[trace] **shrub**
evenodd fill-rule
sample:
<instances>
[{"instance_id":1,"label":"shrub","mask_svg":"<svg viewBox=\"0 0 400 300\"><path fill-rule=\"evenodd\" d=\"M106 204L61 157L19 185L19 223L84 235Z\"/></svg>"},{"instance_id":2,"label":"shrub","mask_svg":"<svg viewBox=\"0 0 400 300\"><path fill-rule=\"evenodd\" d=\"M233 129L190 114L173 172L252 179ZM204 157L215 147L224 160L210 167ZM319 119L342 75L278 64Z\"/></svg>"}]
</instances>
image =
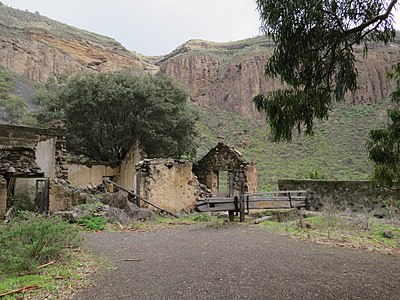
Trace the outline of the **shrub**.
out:
<instances>
[{"instance_id":1,"label":"shrub","mask_svg":"<svg viewBox=\"0 0 400 300\"><path fill-rule=\"evenodd\" d=\"M32 271L39 265L60 257L66 246L76 247L80 244L80 240L77 236L78 230L71 225L57 218L51 219L47 219L41 215L25 212L15 221L11 223L0 225L0 273L17 273L27 271Z\"/></svg>"},{"instance_id":2,"label":"shrub","mask_svg":"<svg viewBox=\"0 0 400 300\"><path fill-rule=\"evenodd\" d=\"M106 228L107 220L103 217L99 216L95 216L87 215L82 217L77 220L77 223L82 225L91 230L103 230Z\"/></svg>"}]
</instances>

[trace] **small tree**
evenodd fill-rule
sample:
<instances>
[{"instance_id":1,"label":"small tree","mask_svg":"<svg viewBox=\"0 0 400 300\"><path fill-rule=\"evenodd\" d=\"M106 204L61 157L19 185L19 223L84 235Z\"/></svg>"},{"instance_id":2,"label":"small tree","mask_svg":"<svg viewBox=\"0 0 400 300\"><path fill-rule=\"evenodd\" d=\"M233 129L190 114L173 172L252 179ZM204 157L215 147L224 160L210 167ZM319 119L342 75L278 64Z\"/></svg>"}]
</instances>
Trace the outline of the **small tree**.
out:
<instances>
[{"instance_id":1,"label":"small tree","mask_svg":"<svg viewBox=\"0 0 400 300\"><path fill-rule=\"evenodd\" d=\"M167 78L148 75L144 76L134 76L126 72L117 73L81 74L70 78L65 85L60 87L59 91L56 95L52 94L48 99L42 101L47 108L39 116L40 121L47 121L58 118L63 118L67 126L67 147L69 151L79 154L83 154L95 160L108 161L119 160L124 156L134 142L139 140L150 157L164 157L173 156L178 157L183 154L192 154L195 150L193 139L195 132L194 126L196 117L188 105L186 93Z\"/></svg>"},{"instance_id":2,"label":"small tree","mask_svg":"<svg viewBox=\"0 0 400 300\"><path fill-rule=\"evenodd\" d=\"M392 71L389 75L389 77L397 81L397 87L391 95L391 99L394 104L394 107L388 110L388 126L384 128L373 130L369 133L369 140L367 144L369 152L369 157L375 164L373 172L373 178L379 185L390 186L396 182L400 182L400 63L393 67Z\"/></svg>"}]
</instances>

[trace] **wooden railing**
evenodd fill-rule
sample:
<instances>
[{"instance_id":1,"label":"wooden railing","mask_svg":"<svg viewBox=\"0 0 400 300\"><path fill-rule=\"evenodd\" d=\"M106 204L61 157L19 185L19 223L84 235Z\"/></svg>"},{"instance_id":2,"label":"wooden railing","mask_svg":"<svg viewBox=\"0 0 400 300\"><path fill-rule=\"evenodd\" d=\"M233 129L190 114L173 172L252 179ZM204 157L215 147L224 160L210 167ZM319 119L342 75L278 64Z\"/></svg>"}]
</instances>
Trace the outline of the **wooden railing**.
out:
<instances>
[{"instance_id":1,"label":"wooden railing","mask_svg":"<svg viewBox=\"0 0 400 300\"><path fill-rule=\"evenodd\" d=\"M251 195L245 194L232 197L222 197L200 198L195 209L200 212L209 212L228 211L231 219L232 219L233 213L241 213L241 221L244 220L244 214L242 218L242 214L248 213L252 209L274 209L303 208L308 209L309 207L308 198L309 192L305 190L297 190L293 191L285 191L265 192Z\"/></svg>"}]
</instances>

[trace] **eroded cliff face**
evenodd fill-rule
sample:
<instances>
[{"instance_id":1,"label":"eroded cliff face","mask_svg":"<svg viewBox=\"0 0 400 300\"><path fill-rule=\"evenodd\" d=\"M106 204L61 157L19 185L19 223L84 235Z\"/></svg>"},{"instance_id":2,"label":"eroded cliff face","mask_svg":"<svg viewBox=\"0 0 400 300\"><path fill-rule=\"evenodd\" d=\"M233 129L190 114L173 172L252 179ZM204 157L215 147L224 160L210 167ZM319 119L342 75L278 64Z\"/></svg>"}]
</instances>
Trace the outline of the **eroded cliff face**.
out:
<instances>
[{"instance_id":1,"label":"eroded cliff face","mask_svg":"<svg viewBox=\"0 0 400 300\"><path fill-rule=\"evenodd\" d=\"M37 82L45 82L49 76L55 77L68 76L82 70L110 71L128 68L133 69L146 70L154 67L127 50L116 41L110 38L84 31L30 12L22 11L0 5L0 66L28 79Z\"/></svg>"},{"instance_id":2,"label":"eroded cliff face","mask_svg":"<svg viewBox=\"0 0 400 300\"><path fill-rule=\"evenodd\" d=\"M204 107L218 106L230 109L244 116L254 116L258 114L251 99L261 91L271 91L281 86L280 80L271 78L265 79L264 70L265 63L272 53L273 45L266 41L262 42L262 37L247 40L247 43L240 42L232 43L211 43L203 41L190 41L177 49L159 62L159 72L173 77L187 88L193 101ZM400 60L400 45L395 43L388 46L375 46L370 49L367 57L363 56L363 51L361 47L356 49L357 68L359 73L358 90L354 93L347 95L346 102L360 104L376 103L388 97L395 83L387 79L386 74L392 65Z\"/></svg>"},{"instance_id":3,"label":"eroded cliff face","mask_svg":"<svg viewBox=\"0 0 400 300\"><path fill-rule=\"evenodd\" d=\"M70 41L57 38L50 35L32 35L29 40L25 39L11 38L4 37L0 38L0 65L13 72L30 80L37 82L45 82L49 76L53 76L58 77L62 75L68 76L82 70L109 71L118 70L128 68L146 69L146 66L137 58L126 51L112 49L108 49L99 44L83 41Z\"/></svg>"}]
</instances>

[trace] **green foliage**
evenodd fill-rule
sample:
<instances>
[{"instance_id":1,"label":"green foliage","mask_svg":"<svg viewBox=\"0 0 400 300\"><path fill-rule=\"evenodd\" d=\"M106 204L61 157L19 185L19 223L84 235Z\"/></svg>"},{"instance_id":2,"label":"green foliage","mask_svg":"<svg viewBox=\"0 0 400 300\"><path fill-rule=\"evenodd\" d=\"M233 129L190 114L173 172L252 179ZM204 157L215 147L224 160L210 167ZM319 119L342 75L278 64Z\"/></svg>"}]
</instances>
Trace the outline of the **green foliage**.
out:
<instances>
[{"instance_id":1,"label":"green foliage","mask_svg":"<svg viewBox=\"0 0 400 300\"><path fill-rule=\"evenodd\" d=\"M81 217L77 221L77 223L82 225L88 229L93 230L99 231L100 230L104 230L106 227L107 221L104 217L98 216L94 216L89 215Z\"/></svg>"},{"instance_id":2,"label":"green foliage","mask_svg":"<svg viewBox=\"0 0 400 300\"><path fill-rule=\"evenodd\" d=\"M389 220L381 220L374 218L367 214L350 215L331 210L316 216L305 218L301 216L294 220L292 219L282 223L271 221L265 221L261 223L263 227L287 235L291 235L300 238L318 242L341 245L342 246L348 245L349 247L367 249L380 251L397 253L400 249L400 229L398 225L387 223ZM393 238L387 238L385 232L389 231L393 234Z\"/></svg>"},{"instance_id":3,"label":"green foliage","mask_svg":"<svg viewBox=\"0 0 400 300\"><path fill-rule=\"evenodd\" d=\"M369 153L369 158L375 163L373 171L373 178L380 186L392 186L392 185L400 182L400 63L393 67L390 77L396 80L397 84L396 88L391 95L391 99L394 104L394 107L388 110L388 125L382 128L373 130L369 133L369 139L367 145Z\"/></svg>"},{"instance_id":4,"label":"green foliage","mask_svg":"<svg viewBox=\"0 0 400 300\"><path fill-rule=\"evenodd\" d=\"M381 0L364 1L360 0L329 1L321 0L302 0L288 1L256 0L260 14L264 33L277 44L271 58L267 61L265 72L267 76L280 77L285 87L266 94L260 94L254 98L257 109L265 112L270 125L273 139L277 141L291 141L294 127L301 131L301 126L305 126L305 134L313 134L314 119L323 119L327 118L333 102L343 99L347 91L355 91L357 72L355 66L354 45L370 42L389 42L394 39L393 18L390 13L397 1L392 0L388 6L387 1Z\"/></svg>"},{"instance_id":5,"label":"green foliage","mask_svg":"<svg viewBox=\"0 0 400 300\"><path fill-rule=\"evenodd\" d=\"M196 114L188 105L186 93L167 78L148 75L144 76L135 76L126 72L117 73L85 74L77 75L69 79L65 85L60 85L57 93L50 87L49 97L42 97L41 101L47 108L39 116L39 121L44 122L59 118L64 118L67 126L67 147L69 151L79 154L83 154L95 160L106 161L114 161L123 158L135 141L140 141L146 152L150 157L179 157L183 155L192 155L196 152L193 140L195 133L194 126L196 118Z\"/></svg>"},{"instance_id":6,"label":"green foliage","mask_svg":"<svg viewBox=\"0 0 400 300\"><path fill-rule=\"evenodd\" d=\"M371 105L354 105L336 104L332 111L329 120L315 122L315 136L294 136L291 143L276 143L272 141L270 130L266 126L265 121L252 118L241 117L232 112L215 108L209 111L203 111L197 124L199 135L197 142L199 146L198 153L198 159L204 155L221 140L239 150L246 159L257 163L257 170L259 182L259 190L269 191L277 189L277 179L282 178L303 179L308 178L309 173L318 169L327 180L367 180L372 169L372 163L368 158L368 153L365 146L369 131L386 122L385 112L390 106L389 100ZM242 142L246 140L246 146Z\"/></svg>"},{"instance_id":7,"label":"green foliage","mask_svg":"<svg viewBox=\"0 0 400 300\"><path fill-rule=\"evenodd\" d=\"M30 213L23 213L21 218L11 223L0 225L0 273L16 273L26 271L33 271L39 265L48 262L49 260L58 258L62 253L66 246L71 246L76 247L80 241L77 237L77 230L69 224L58 219L47 219L43 216Z\"/></svg>"},{"instance_id":8,"label":"green foliage","mask_svg":"<svg viewBox=\"0 0 400 300\"><path fill-rule=\"evenodd\" d=\"M193 217L193 221L198 222L206 222L211 220L211 217L209 215L205 214L197 214Z\"/></svg>"},{"instance_id":9,"label":"green foliage","mask_svg":"<svg viewBox=\"0 0 400 300\"><path fill-rule=\"evenodd\" d=\"M310 172L309 173L308 178L310 179L317 180L321 180L326 179L326 177L323 173L322 175L321 172L317 170Z\"/></svg>"},{"instance_id":10,"label":"green foliage","mask_svg":"<svg viewBox=\"0 0 400 300\"><path fill-rule=\"evenodd\" d=\"M23 121L23 120L28 114L28 108L26 104L22 98L18 96L11 94L14 88L14 84L12 75L7 71L3 69L0 69L0 106L2 106L8 118L8 121L12 124L17 124Z\"/></svg>"},{"instance_id":11,"label":"green foliage","mask_svg":"<svg viewBox=\"0 0 400 300\"><path fill-rule=\"evenodd\" d=\"M36 197L35 192L35 187L33 186L20 186L16 191L14 196L11 196L11 204L13 205L19 210L35 211L36 210L35 197Z\"/></svg>"}]
</instances>

